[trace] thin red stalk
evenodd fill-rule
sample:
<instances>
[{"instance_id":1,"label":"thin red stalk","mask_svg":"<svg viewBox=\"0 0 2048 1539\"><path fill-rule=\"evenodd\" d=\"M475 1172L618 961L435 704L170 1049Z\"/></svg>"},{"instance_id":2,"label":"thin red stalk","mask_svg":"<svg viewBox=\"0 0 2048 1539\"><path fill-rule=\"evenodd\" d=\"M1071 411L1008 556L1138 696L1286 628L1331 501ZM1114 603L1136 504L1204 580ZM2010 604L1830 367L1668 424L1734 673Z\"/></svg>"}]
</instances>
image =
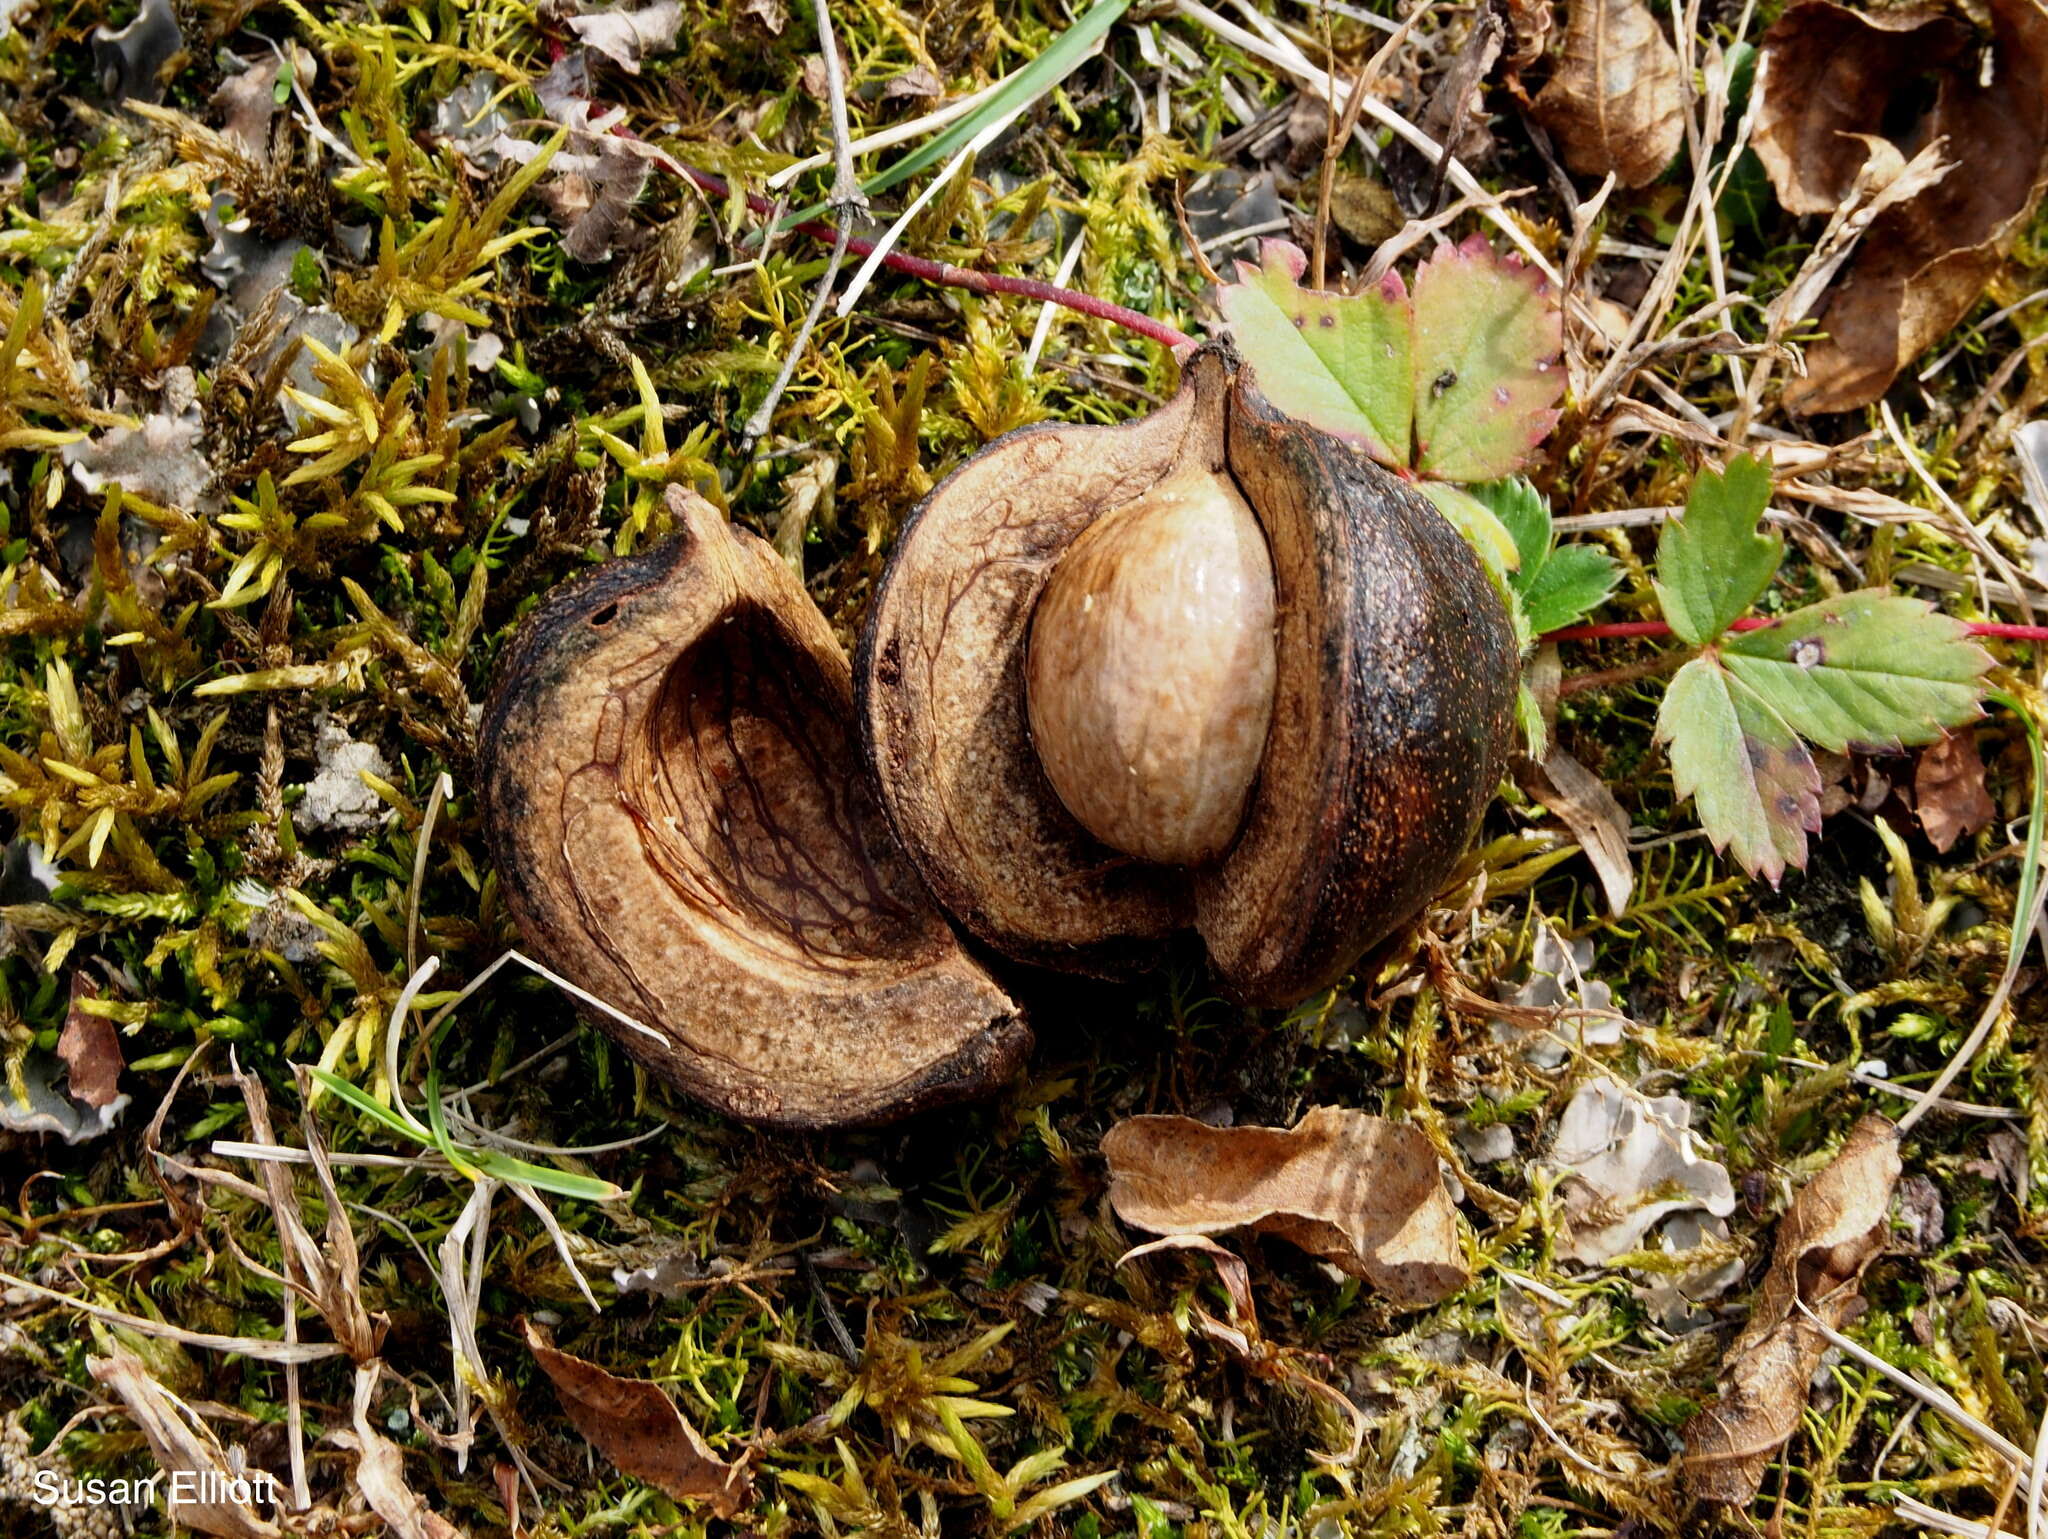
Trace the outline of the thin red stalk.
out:
<instances>
[{"instance_id":1,"label":"thin red stalk","mask_svg":"<svg viewBox=\"0 0 2048 1539\"><path fill-rule=\"evenodd\" d=\"M1671 632L1669 625L1661 621L1632 621L1590 624L1565 628L1546 633L1537 639L1541 642L1587 641L1601 639L1669 636ZM1965 628L1970 635L2048 643L2048 627L1994 622L1965 622ZM1736 631L1761 629L1777 622L1765 617L1748 617L1734 620L1729 628Z\"/></svg>"},{"instance_id":2,"label":"thin red stalk","mask_svg":"<svg viewBox=\"0 0 2048 1539\"><path fill-rule=\"evenodd\" d=\"M987 294L1003 294L1050 303L1114 323L1174 349L1192 346L1194 340L1166 322L1080 292L1041 281L973 270L891 250L883 258L883 266L932 283ZM677 172L714 197L728 196L729 185L723 178L687 165L670 161ZM837 241L839 231L829 221L811 220L790 227L829 246ZM775 214L777 205L763 195L747 193L748 208L759 214ZM875 251L875 242L853 235L847 241L848 253L864 257Z\"/></svg>"}]
</instances>

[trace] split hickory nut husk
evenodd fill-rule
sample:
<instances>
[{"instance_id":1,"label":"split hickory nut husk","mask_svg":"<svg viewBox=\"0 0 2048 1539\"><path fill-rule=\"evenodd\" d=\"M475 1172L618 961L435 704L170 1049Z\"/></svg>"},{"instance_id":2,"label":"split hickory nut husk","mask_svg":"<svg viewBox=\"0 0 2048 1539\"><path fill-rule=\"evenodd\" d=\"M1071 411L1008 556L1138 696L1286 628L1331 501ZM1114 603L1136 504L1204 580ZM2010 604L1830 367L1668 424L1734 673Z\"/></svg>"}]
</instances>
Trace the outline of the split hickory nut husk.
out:
<instances>
[{"instance_id":1,"label":"split hickory nut husk","mask_svg":"<svg viewBox=\"0 0 2048 1539\"><path fill-rule=\"evenodd\" d=\"M1510 737L1518 658L1502 602L1462 539L1414 489L1331 436L1274 410L1223 348L1196 352L1175 399L1131 425L1033 427L996 441L937 488L900 532L851 669L800 584L766 546L687 493L672 494L682 533L662 549L605 566L542 605L515 643L481 733L487 824L509 907L529 944L573 981L637 1023L595 1018L651 1069L716 1106L753 1120L808 1125L871 1121L986 1091L1013 1071L1030 1044L1019 1009L951 928L1010 959L1108 977L1143 971L1192 931L1225 994L1246 1004L1288 1005L1330 985L1422 908L1451 873L1499 779Z\"/></svg>"}]
</instances>

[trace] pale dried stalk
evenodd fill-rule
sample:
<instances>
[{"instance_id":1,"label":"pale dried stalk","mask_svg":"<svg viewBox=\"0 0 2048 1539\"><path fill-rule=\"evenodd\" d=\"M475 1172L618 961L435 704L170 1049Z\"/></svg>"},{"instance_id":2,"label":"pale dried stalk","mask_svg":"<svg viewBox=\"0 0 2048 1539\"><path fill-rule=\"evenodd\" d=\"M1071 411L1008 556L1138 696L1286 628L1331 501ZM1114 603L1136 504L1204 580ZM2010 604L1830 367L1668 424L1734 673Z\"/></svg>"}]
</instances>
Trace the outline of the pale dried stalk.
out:
<instances>
[{"instance_id":1,"label":"pale dried stalk","mask_svg":"<svg viewBox=\"0 0 2048 1539\"><path fill-rule=\"evenodd\" d=\"M829 118L836 168L830 199L837 228L831 254L810 305L789 346L774 382L743 428L740 457L743 462L751 460L755 446L769 433L775 410L787 390L834 289L851 240L851 222L855 214L866 209L867 201L854 172L842 67L827 0L814 0L815 23L826 74ZM842 305L839 314L845 315L850 305Z\"/></svg>"},{"instance_id":2,"label":"pale dried stalk","mask_svg":"<svg viewBox=\"0 0 2048 1539\"><path fill-rule=\"evenodd\" d=\"M1262 35L1236 25L1197 0L1176 0L1175 13L1201 26L1227 42L1291 75L1326 101L1335 101L1341 84L1319 68L1271 23L1265 23ZM1538 250L1514 219L1454 155L1445 160L1448 178L1461 194L1474 199L1480 213L1516 247L1526 261L1562 289L1562 281L1554 265ZM1367 93L1362 110L1432 160L1445 156L1445 147L1386 104ZM1360 127L1357 136L1370 153L1370 142Z\"/></svg>"},{"instance_id":3,"label":"pale dried stalk","mask_svg":"<svg viewBox=\"0 0 2048 1539\"><path fill-rule=\"evenodd\" d=\"M1621 340L1586 393L1583 406L1588 415L1597 416L1628 376L1632 351L1641 340L1662 326L1696 249L1708 227L1707 218L1713 202L1712 169L1705 154L1694 153L1695 171L1674 240ZM1718 143L1725 122L1728 84L1724 58L1722 68L1706 70L1706 93L1695 98L1701 110L1697 120L1689 110L1683 114L1688 140L1693 145ZM1689 42L1697 27L1699 0L1689 0L1676 31L1686 46L1681 76L1689 82L1694 75ZM1743 145L1732 145L1728 164L1732 166Z\"/></svg>"},{"instance_id":4,"label":"pale dried stalk","mask_svg":"<svg viewBox=\"0 0 2048 1539\"><path fill-rule=\"evenodd\" d=\"M846 152L849 157L859 158L928 135L966 115L1008 84L1009 77L1004 77L971 94L946 103L929 113L848 142ZM835 163L836 145L833 150L818 152L801 159L767 177L764 184L771 190L779 191L804 173Z\"/></svg>"},{"instance_id":5,"label":"pale dried stalk","mask_svg":"<svg viewBox=\"0 0 2048 1539\"><path fill-rule=\"evenodd\" d=\"M2033 623L2034 614L2031 604L2024 595L2024 584L2017 570L1968 517L1948 492L1930 472L1901 429L1889 403L1881 402L1881 418L1888 436L1904 458L1916 477L1928 490L1946 516L1946 522L1937 521L1937 526L1957 538L1970 551L1981 591L1986 581L1982 568L1987 561L1996 569L2007 585L2020 595L2019 604L2026 622Z\"/></svg>"},{"instance_id":6,"label":"pale dried stalk","mask_svg":"<svg viewBox=\"0 0 2048 1539\"><path fill-rule=\"evenodd\" d=\"M198 1348L242 1355L258 1360L282 1364L315 1362L345 1355L343 1348L332 1342L291 1344L259 1338L221 1335L191 1331L165 1323L88 1302L1 1271L0 1288L15 1289L79 1311L107 1323L120 1325L147 1335Z\"/></svg>"}]
</instances>

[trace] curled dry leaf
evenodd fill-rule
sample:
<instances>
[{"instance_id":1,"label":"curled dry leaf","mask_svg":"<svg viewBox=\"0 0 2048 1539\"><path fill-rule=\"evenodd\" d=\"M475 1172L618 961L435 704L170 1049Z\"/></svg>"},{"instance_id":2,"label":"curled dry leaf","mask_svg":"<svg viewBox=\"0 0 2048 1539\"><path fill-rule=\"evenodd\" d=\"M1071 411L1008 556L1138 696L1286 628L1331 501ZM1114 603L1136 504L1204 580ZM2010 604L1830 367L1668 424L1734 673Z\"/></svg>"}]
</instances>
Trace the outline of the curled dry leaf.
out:
<instances>
[{"instance_id":1,"label":"curled dry leaf","mask_svg":"<svg viewBox=\"0 0 2048 1539\"><path fill-rule=\"evenodd\" d=\"M87 1359L91 1377L118 1396L148 1443L158 1468L174 1478L164 1483L168 1515L175 1524L223 1539L279 1539L278 1525L259 1515L249 1501L236 1499L249 1486L242 1484L222 1445L191 1407L157 1381L138 1357L119 1349L107 1356ZM188 1483L175 1480L181 1474L198 1478L189 1485L208 1500L180 1498Z\"/></svg>"},{"instance_id":2,"label":"curled dry leaf","mask_svg":"<svg viewBox=\"0 0 2048 1539\"><path fill-rule=\"evenodd\" d=\"M465 1539L463 1531L431 1510L405 1479L402 1454L396 1444L375 1430L368 1419L380 1371L374 1364L357 1369L353 1411L353 1430L338 1430L330 1436L340 1445L352 1448L358 1456L353 1478L364 1501L396 1539Z\"/></svg>"},{"instance_id":3,"label":"curled dry leaf","mask_svg":"<svg viewBox=\"0 0 2048 1539\"><path fill-rule=\"evenodd\" d=\"M117 1029L109 1018L84 1008L97 991L82 971L73 973L69 1011L55 1050L66 1066L69 1092L75 1100L96 1109L110 1105L117 1097L119 1077L124 1065Z\"/></svg>"},{"instance_id":4,"label":"curled dry leaf","mask_svg":"<svg viewBox=\"0 0 2048 1539\"><path fill-rule=\"evenodd\" d=\"M1624 187L1640 187L1656 179L1677 153L1682 139L1680 67L1677 56L1655 16L1641 0L1573 0L1559 66L1532 103L1537 117L1557 139L1568 167L1583 176L1602 177L1613 172Z\"/></svg>"},{"instance_id":5,"label":"curled dry leaf","mask_svg":"<svg viewBox=\"0 0 2048 1539\"><path fill-rule=\"evenodd\" d=\"M1871 1114L1858 1120L1838 1155L1798 1193L1780 1223L1774 1253L1747 1325L1724 1358L1718 1399L1685 1424L1683 1473L1688 1492L1698 1500L1744 1506L1758 1493L1766 1464L1798 1427L1813 1374L1828 1344L1800 1305L1832 1329L1841 1329L1860 1299L1860 1275L1885 1244L1891 1198L1901 1170L1896 1131L1888 1120Z\"/></svg>"},{"instance_id":6,"label":"curled dry leaf","mask_svg":"<svg viewBox=\"0 0 2048 1539\"><path fill-rule=\"evenodd\" d=\"M1702 1155L1690 1126L1692 1107L1678 1096L1646 1098L1609 1077L1588 1082L1576 1092L1559 1123L1550 1159L1562 1173L1569 1237L1559 1250L1566 1259L1602 1266L1644 1246L1652 1229L1672 1215L1698 1209L1723 1219L1734 1211L1736 1194L1725 1166Z\"/></svg>"},{"instance_id":7,"label":"curled dry leaf","mask_svg":"<svg viewBox=\"0 0 2048 1539\"><path fill-rule=\"evenodd\" d=\"M1181 1116L1139 1116L1120 1121L1103 1139L1102 1150L1110 1168L1110 1203L1124 1222L1155 1233L1208 1235L1241 1228L1276 1235L1349 1273L1369 1281L1400 1308L1422 1307L1457 1291L1468 1279L1450 1197L1439 1175L1436 1151L1419 1128L1343 1108L1319 1106L1291 1129L1251 1126L1218 1128Z\"/></svg>"},{"instance_id":8,"label":"curled dry leaf","mask_svg":"<svg viewBox=\"0 0 2048 1539\"><path fill-rule=\"evenodd\" d=\"M1607 785L1564 750L1553 748L1540 762L1526 761L1521 780L1526 791L1565 823L1598 876L1610 913L1617 918L1626 912L1634 889L1634 872L1628 844L1630 824L1627 815Z\"/></svg>"},{"instance_id":9,"label":"curled dry leaf","mask_svg":"<svg viewBox=\"0 0 2048 1539\"><path fill-rule=\"evenodd\" d=\"M1916 811L1927 837L1938 851L1946 852L1960 839L1989 825L1997 810L1985 787L1985 768L1972 729L1949 730L1940 740L1921 751L1914 782Z\"/></svg>"},{"instance_id":10,"label":"curled dry leaf","mask_svg":"<svg viewBox=\"0 0 2048 1539\"><path fill-rule=\"evenodd\" d=\"M555 1348L543 1329L529 1321L523 1324L526 1343L554 1386L563 1409L580 1434L627 1475L648 1482L679 1501L705 1501L719 1517L732 1518L751 1498L751 1476L743 1461L721 1461L660 1386L649 1381L621 1379L595 1365Z\"/></svg>"},{"instance_id":11,"label":"curled dry leaf","mask_svg":"<svg viewBox=\"0 0 2048 1539\"><path fill-rule=\"evenodd\" d=\"M570 17L567 24L583 43L608 57L629 73L638 74L642 58L666 53L674 48L682 18L679 0L660 0L640 8L624 5Z\"/></svg>"},{"instance_id":12,"label":"curled dry leaf","mask_svg":"<svg viewBox=\"0 0 2048 1539\"><path fill-rule=\"evenodd\" d=\"M1815 312L1828 337L1807 351L1807 376L1786 389L1786 406L1803 413L1848 410L1877 400L1903 365L1953 328L1974 305L2048 183L2048 7L2039 0L1991 0L1988 56L1961 18L1927 8L1867 13L1815 0L1787 11L1768 33L1754 146L1783 204L1794 213L1832 213L1850 194L1867 156L1862 136L1888 135L1909 149L1939 142L1955 170L1877 215L1855 255ZM1931 106L1922 106L1929 75L1937 80Z\"/></svg>"}]
</instances>

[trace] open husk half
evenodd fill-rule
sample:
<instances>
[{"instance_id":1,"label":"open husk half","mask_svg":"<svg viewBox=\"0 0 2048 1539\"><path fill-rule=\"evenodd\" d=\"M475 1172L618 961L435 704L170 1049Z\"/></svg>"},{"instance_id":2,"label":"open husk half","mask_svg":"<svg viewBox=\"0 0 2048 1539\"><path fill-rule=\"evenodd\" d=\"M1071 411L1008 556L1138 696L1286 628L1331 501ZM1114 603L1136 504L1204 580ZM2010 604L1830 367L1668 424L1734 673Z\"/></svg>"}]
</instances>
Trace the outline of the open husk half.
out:
<instances>
[{"instance_id":1,"label":"open husk half","mask_svg":"<svg viewBox=\"0 0 2048 1539\"><path fill-rule=\"evenodd\" d=\"M702 498L671 492L681 533L649 554L610 562L555 594L527 621L503 667L479 742L491 847L511 913L536 956L634 1022L593 1017L653 1072L715 1107L752 1121L808 1126L874 1121L988 1090L1017 1068L1030 1042L1014 1002L962 948L891 837L869 789L853 732L848 661L798 580L765 543L733 527Z\"/></svg>"}]
</instances>

